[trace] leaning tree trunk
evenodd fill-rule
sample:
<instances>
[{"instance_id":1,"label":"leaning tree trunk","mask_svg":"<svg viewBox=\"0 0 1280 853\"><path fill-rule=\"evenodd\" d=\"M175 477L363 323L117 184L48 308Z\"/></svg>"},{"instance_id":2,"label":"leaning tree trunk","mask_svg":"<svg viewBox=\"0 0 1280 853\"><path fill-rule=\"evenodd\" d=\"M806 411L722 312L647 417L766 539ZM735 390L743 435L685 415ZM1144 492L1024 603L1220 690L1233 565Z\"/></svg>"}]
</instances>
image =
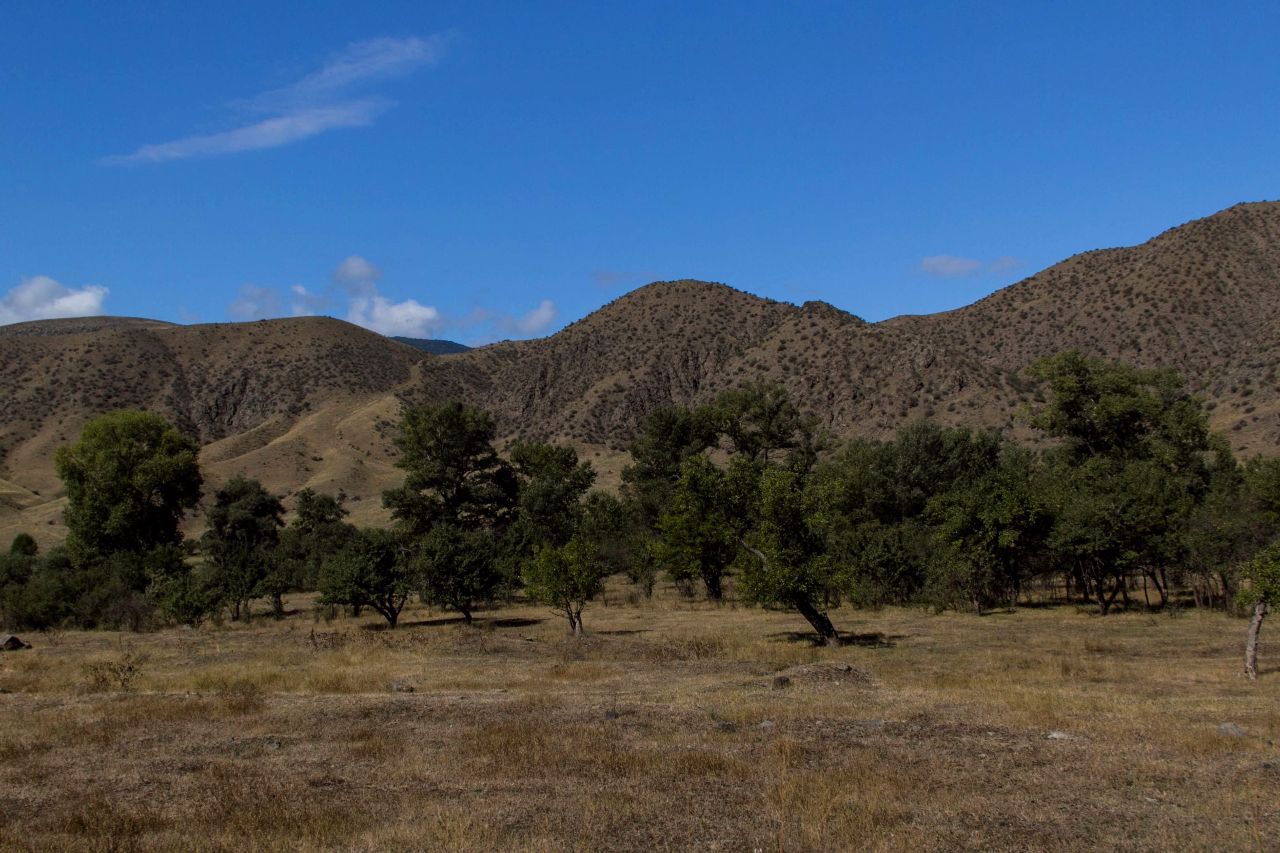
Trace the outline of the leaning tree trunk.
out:
<instances>
[{"instance_id":1,"label":"leaning tree trunk","mask_svg":"<svg viewBox=\"0 0 1280 853\"><path fill-rule=\"evenodd\" d=\"M806 598L798 598L792 603L795 607L814 629L818 635L822 645L834 645L839 641L839 636L833 624L827 615L819 610Z\"/></svg>"},{"instance_id":2,"label":"leaning tree trunk","mask_svg":"<svg viewBox=\"0 0 1280 853\"><path fill-rule=\"evenodd\" d=\"M719 602L723 599L722 575L718 572L709 571L702 574L708 600Z\"/></svg>"},{"instance_id":3,"label":"leaning tree trunk","mask_svg":"<svg viewBox=\"0 0 1280 853\"><path fill-rule=\"evenodd\" d=\"M1254 607L1248 631L1245 649L1245 673L1251 680L1257 678L1257 655L1258 641L1261 625L1267 612L1267 602L1258 600Z\"/></svg>"}]
</instances>

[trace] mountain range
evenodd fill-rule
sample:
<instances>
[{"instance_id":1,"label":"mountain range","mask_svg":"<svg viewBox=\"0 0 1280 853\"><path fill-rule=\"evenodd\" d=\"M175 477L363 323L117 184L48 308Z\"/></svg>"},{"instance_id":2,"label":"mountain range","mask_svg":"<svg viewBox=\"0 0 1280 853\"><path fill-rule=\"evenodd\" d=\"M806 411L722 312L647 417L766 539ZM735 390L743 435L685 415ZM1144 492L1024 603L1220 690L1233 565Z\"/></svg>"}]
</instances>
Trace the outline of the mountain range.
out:
<instances>
[{"instance_id":1,"label":"mountain range","mask_svg":"<svg viewBox=\"0 0 1280 853\"><path fill-rule=\"evenodd\" d=\"M383 520L379 493L400 480L390 440L402 405L459 398L494 412L504 440L525 437L569 442L597 466L603 484L615 483L626 443L643 417L659 405L703 403L721 390L759 379L777 380L836 436L882 437L915 418L1025 432L1019 413L1041 394L1024 370L1034 359L1069 348L1142 366L1172 366L1206 399L1213 423L1243 455L1280 453L1280 202L1242 204L1166 231L1139 246L1084 252L954 312L868 322L824 302L790 304L757 297L723 285L686 279L643 286L545 339L505 342L449 353L448 342L397 341L335 319L314 317L186 326L142 319L113 317L39 321L0 327L0 538L28 529L45 545L62 539L62 499L51 461L55 448L75 438L86 419L104 411L137 407L161 413L203 443L202 464L210 488L241 471L286 496L305 486L347 493L354 520L368 524Z\"/></svg>"}]
</instances>

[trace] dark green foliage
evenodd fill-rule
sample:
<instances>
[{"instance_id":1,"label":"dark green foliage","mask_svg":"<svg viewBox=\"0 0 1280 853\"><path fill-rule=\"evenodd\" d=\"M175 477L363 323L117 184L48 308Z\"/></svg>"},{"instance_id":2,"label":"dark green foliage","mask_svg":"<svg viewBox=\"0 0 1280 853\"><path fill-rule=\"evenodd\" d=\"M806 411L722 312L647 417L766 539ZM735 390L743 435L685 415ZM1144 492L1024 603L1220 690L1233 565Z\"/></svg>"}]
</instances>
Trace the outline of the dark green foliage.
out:
<instances>
[{"instance_id":1,"label":"dark green foliage","mask_svg":"<svg viewBox=\"0 0 1280 853\"><path fill-rule=\"evenodd\" d=\"M500 594L510 579L499 567L495 540L491 532L483 529L465 529L441 522L419 540L414 567L421 599L426 603L451 609L461 614L467 624L471 624L473 612L478 605L490 602Z\"/></svg>"},{"instance_id":2,"label":"dark green foliage","mask_svg":"<svg viewBox=\"0 0 1280 853\"><path fill-rule=\"evenodd\" d=\"M653 525L666 506L678 480L685 460L701 453L716 443L715 426L705 409L691 410L675 407L655 409L643 422L640 433L630 446L632 464L622 471L623 493L629 503L633 504L647 524Z\"/></svg>"},{"instance_id":3,"label":"dark green foliage","mask_svg":"<svg viewBox=\"0 0 1280 853\"><path fill-rule=\"evenodd\" d=\"M967 485L935 496L928 506L927 517L936 527L936 540L942 547L942 558L931 561L928 595L938 605L953 606L961 602L969 603L979 614L998 603L1011 604L1016 601L1024 580L1032 574L1043 557L1051 520L1036 487L1033 456L1025 450L1010 447L1004 452L996 466Z\"/></svg>"},{"instance_id":4,"label":"dark green foliage","mask_svg":"<svg viewBox=\"0 0 1280 853\"><path fill-rule=\"evenodd\" d=\"M234 619L249 618L248 604L250 600L265 593L261 584L271 575L284 511L279 500L268 493L258 481L237 476L216 493L214 504L207 513L208 528L202 540L202 548L210 564L212 581L222 602L230 606Z\"/></svg>"},{"instance_id":5,"label":"dark green foliage","mask_svg":"<svg viewBox=\"0 0 1280 853\"><path fill-rule=\"evenodd\" d=\"M917 421L897 431L894 441L879 447L872 461L873 478L869 499L869 508L873 516L884 522L898 522L919 517L933 497L974 482L996 466L1002 447L1000 435L989 431L975 432L967 428L945 428L932 421Z\"/></svg>"},{"instance_id":6,"label":"dark green foliage","mask_svg":"<svg viewBox=\"0 0 1280 853\"><path fill-rule=\"evenodd\" d=\"M67 489L68 505L64 516L69 529L67 545L39 558L30 537L18 537L13 546L27 562L20 571L7 570L0 596L5 620L15 628L104 627L140 630L154 623L154 600L146 594L157 579L186 570L179 523L200 498L201 479L196 460L196 445L158 416L142 412L114 412L89 421L76 444L58 449L54 464Z\"/></svg>"},{"instance_id":7,"label":"dark green foliage","mask_svg":"<svg viewBox=\"0 0 1280 853\"><path fill-rule=\"evenodd\" d=\"M60 448L55 455L55 467L66 488L68 501L65 518L69 531L67 544L77 562L95 561L115 552L143 553L159 546L177 544L181 539L179 525L186 512L199 501L202 482L197 463L197 446L159 416L144 412L124 411L103 415L87 423L77 444Z\"/></svg>"},{"instance_id":8,"label":"dark green foliage","mask_svg":"<svg viewBox=\"0 0 1280 853\"><path fill-rule=\"evenodd\" d=\"M641 515L632 503L603 491L596 490L589 493L584 500L578 536L593 546L610 574L624 574L648 596L652 595L657 573L657 565L649 549L651 538Z\"/></svg>"},{"instance_id":9,"label":"dark green foliage","mask_svg":"<svg viewBox=\"0 0 1280 853\"><path fill-rule=\"evenodd\" d=\"M1242 565L1241 570L1242 585L1237 595L1238 603L1241 609L1250 609L1260 602L1270 607L1280 607L1280 542L1276 542L1263 549Z\"/></svg>"},{"instance_id":10,"label":"dark green foliage","mask_svg":"<svg viewBox=\"0 0 1280 853\"><path fill-rule=\"evenodd\" d=\"M826 448L827 438L818 427L816 419L800 412L782 385L772 382L756 382L718 395L714 402L702 410L702 420L711 424L717 436L723 438L729 452L742 455L760 466L785 460L788 467L801 473L807 472L817 460L818 454Z\"/></svg>"},{"instance_id":11,"label":"dark green foliage","mask_svg":"<svg viewBox=\"0 0 1280 853\"><path fill-rule=\"evenodd\" d=\"M463 527L500 527L509 522L516 503L517 485L515 474L509 465L499 457L493 446L496 430L493 419L487 412L453 402L435 406L409 408L404 412L396 445L401 454L395 465L406 471L404 486L384 492L384 504L403 528L416 535L423 535L434 525L441 522Z\"/></svg>"},{"instance_id":12,"label":"dark green foliage","mask_svg":"<svg viewBox=\"0 0 1280 853\"><path fill-rule=\"evenodd\" d=\"M7 630L45 630L71 623L73 610L84 585L83 573L73 569L65 548L56 548L43 558L11 554L0 557L0 619Z\"/></svg>"},{"instance_id":13,"label":"dark green foliage","mask_svg":"<svg viewBox=\"0 0 1280 853\"><path fill-rule=\"evenodd\" d=\"M936 577L936 546L931 523L924 517L927 506L940 496L969 489L996 467L1003 443L997 433L942 427L930 421L918 421L899 430L892 442L852 441L833 457L815 468L809 487L813 515L810 521L833 562L840 566L845 591L855 603L872 606L912 600L922 592L931 573Z\"/></svg>"},{"instance_id":14,"label":"dark green foliage","mask_svg":"<svg viewBox=\"0 0 1280 853\"><path fill-rule=\"evenodd\" d=\"M323 561L320 576L321 603L350 605L354 608L370 607L384 617L391 629L397 625L400 613L411 591L413 575L409 563L408 552L398 535L390 531L375 529L362 529L352 536L342 549L326 557Z\"/></svg>"},{"instance_id":15,"label":"dark green foliage","mask_svg":"<svg viewBox=\"0 0 1280 853\"><path fill-rule=\"evenodd\" d=\"M35 540L30 534L24 533L18 533L12 541L10 548L10 554L31 557L38 555L39 549Z\"/></svg>"},{"instance_id":16,"label":"dark green foliage","mask_svg":"<svg viewBox=\"0 0 1280 853\"><path fill-rule=\"evenodd\" d=\"M696 580L703 581L708 599L722 599L722 577L740 550L740 536L745 520L743 502L733 489L742 478L733 479L704 456L690 456L683 464L681 474L669 501L657 522L657 538L652 547L654 556L677 584L688 584ZM750 464L744 461L739 469Z\"/></svg>"},{"instance_id":17,"label":"dark green foliage","mask_svg":"<svg viewBox=\"0 0 1280 853\"><path fill-rule=\"evenodd\" d=\"M531 563L526 566L524 578L530 595L552 608L568 620L570 630L576 635L582 634L582 612L588 602L600 592L608 575L608 567L600 558L599 553L591 543L575 538L562 547L542 546Z\"/></svg>"},{"instance_id":18,"label":"dark green foliage","mask_svg":"<svg viewBox=\"0 0 1280 853\"><path fill-rule=\"evenodd\" d=\"M1069 351L1033 363L1028 372L1049 385L1050 401L1034 416L1033 423L1049 435L1063 440L1062 451L1075 463L1094 456L1116 459L1152 459L1172 468L1183 470L1195 467L1208 446L1207 418L1200 402L1190 395L1178 373L1168 369L1142 370Z\"/></svg>"},{"instance_id":19,"label":"dark green foliage","mask_svg":"<svg viewBox=\"0 0 1280 853\"><path fill-rule=\"evenodd\" d=\"M216 581L215 569L209 564L193 568L184 549L174 547L165 552L158 550L153 553L153 562L147 568L149 583L147 591L148 596L162 614L172 621L185 625L196 626L215 612L222 604L221 592Z\"/></svg>"},{"instance_id":20,"label":"dark green foliage","mask_svg":"<svg viewBox=\"0 0 1280 853\"><path fill-rule=\"evenodd\" d=\"M740 588L745 600L758 604L781 605L795 609L809 622L823 643L837 640L838 635L826 612L827 607L839 602L841 582L838 571L825 552L822 537L811 526L812 511L806 499L804 479L795 472L777 468L766 468L759 479L758 522L749 546L753 559L745 562Z\"/></svg>"},{"instance_id":21,"label":"dark green foliage","mask_svg":"<svg viewBox=\"0 0 1280 853\"><path fill-rule=\"evenodd\" d=\"M744 455L752 461L768 464L772 455L776 457L779 452L795 447L802 420L801 415L782 386L775 383L753 383L738 389L722 392L709 407L709 416L717 432L727 440L731 452Z\"/></svg>"},{"instance_id":22,"label":"dark green foliage","mask_svg":"<svg viewBox=\"0 0 1280 853\"><path fill-rule=\"evenodd\" d=\"M1183 560L1188 546L1187 534L1193 514L1210 487L1213 471L1208 453L1213 449L1202 405L1186 392L1181 379L1170 370L1138 370L1069 352L1036 363L1030 371L1050 384L1051 400L1035 417L1035 423L1062 443L1048 455L1050 505L1056 520L1048 542L1063 566L1105 614L1119 595L1127 597L1127 579L1135 572L1147 578L1167 602L1170 593L1167 567Z\"/></svg>"},{"instance_id":23,"label":"dark green foliage","mask_svg":"<svg viewBox=\"0 0 1280 853\"><path fill-rule=\"evenodd\" d=\"M570 447L539 443L517 443L509 452L510 461L519 479L518 517L515 534L530 555L539 545L548 544L558 547L567 543L577 529L582 518L582 499L595 481L595 473L589 462L579 462L576 451Z\"/></svg>"},{"instance_id":24,"label":"dark green foliage","mask_svg":"<svg viewBox=\"0 0 1280 853\"><path fill-rule=\"evenodd\" d=\"M321 568L323 558L342 549L355 533L356 528L343 520L349 513L344 506L344 495L335 497L305 488L297 493L296 516L281 532L272 574L266 582L273 589L316 589Z\"/></svg>"}]
</instances>

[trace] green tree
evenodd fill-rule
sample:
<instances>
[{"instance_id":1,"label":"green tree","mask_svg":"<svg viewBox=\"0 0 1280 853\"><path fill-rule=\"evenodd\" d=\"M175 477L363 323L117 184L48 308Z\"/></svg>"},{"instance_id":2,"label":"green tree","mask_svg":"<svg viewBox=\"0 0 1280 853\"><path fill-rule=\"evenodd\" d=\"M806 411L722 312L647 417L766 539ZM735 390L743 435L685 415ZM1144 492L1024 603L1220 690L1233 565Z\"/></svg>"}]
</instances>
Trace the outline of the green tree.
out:
<instances>
[{"instance_id":1,"label":"green tree","mask_svg":"<svg viewBox=\"0 0 1280 853\"><path fill-rule=\"evenodd\" d=\"M935 602L943 606L966 600L978 614L998 603L1016 601L1023 582L1043 551L1051 519L1037 496L1033 456L1025 450L1011 447L1005 451L998 466L966 487L942 493L931 500L926 513L936 528L936 537L943 551L931 564L930 591Z\"/></svg>"},{"instance_id":2,"label":"green tree","mask_svg":"<svg viewBox=\"0 0 1280 853\"><path fill-rule=\"evenodd\" d=\"M333 496L305 488L296 493L296 515L281 533L272 577L266 582L270 587L285 589L313 589L317 587L321 564L325 557L342 549L356 532L356 528L343 520L348 516L343 495Z\"/></svg>"},{"instance_id":3,"label":"green tree","mask_svg":"<svg viewBox=\"0 0 1280 853\"><path fill-rule=\"evenodd\" d=\"M207 513L208 528L202 540L202 545L212 567L212 581L222 600L231 607L234 619L249 619L249 602L263 592L261 584L270 575L284 510L280 501L266 491L260 482L238 475L215 493L214 504ZM276 610L281 608L277 597Z\"/></svg>"},{"instance_id":4,"label":"green tree","mask_svg":"<svg viewBox=\"0 0 1280 853\"><path fill-rule=\"evenodd\" d=\"M760 478L758 524L747 545L755 560L745 561L740 588L746 600L762 605L778 605L793 608L812 626L821 644L838 643L839 635L827 613L827 607L839 601L841 579L832 562L825 553L821 536L813 530L810 521L812 510L808 505L803 478L793 471L772 467L765 470Z\"/></svg>"},{"instance_id":5,"label":"green tree","mask_svg":"<svg viewBox=\"0 0 1280 853\"><path fill-rule=\"evenodd\" d=\"M148 596L163 614L178 624L196 626L218 610L222 603L222 592L216 580L216 571L213 566L192 567L182 554L176 552L160 565L152 567L150 574L151 580L147 592Z\"/></svg>"},{"instance_id":6,"label":"green tree","mask_svg":"<svg viewBox=\"0 0 1280 853\"><path fill-rule=\"evenodd\" d=\"M1165 603L1170 599L1169 567L1185 557L1192 514L1207 492L1211 479L1210 453L1213 449L1204 409L1173 370L1143 370L1067 352L1035 363L1029 372L1049 385L1050 401L1033 417L1033 423L1061 443L1046 455L1053 485L1050 492L1055 523L1048 542L1060 561L1106 614L1119 594L1127 598L1128 578L1139 572L1153 583Z\"/></svg>"},{"instance_id":7,"label":"green tree","mask_svg":"<svg viewBox=\"0 0 1280 853\"><path fill-rule=\"evenodd\" d=\"M1276 542L1261 551L1244 565L1241 573L1243 582L1236 600L1240 607L1250 613L1250 622L1246 640L1245 659L1245 672L1250 679L1256 679L1258 639L1263 621L1271 607L1280 606L1280 542Z\"/></svg>"},{"instance_id":8,"label":"green tree","mask_svg":"<svg viewBox=\"0 0 1280 853\"><path fill-rule=\"evenodd\" d=\"M741 504L735 500L730 478L703 455L686 458L674 491L657 524L658 537L652 546L655 559L667 569L669 576L678 583L686 584L698 579L703 582L708 598L717 601L723 598L723 575L740 550L740 526L745 520L741 512Z\"/></svg>"},{"instance_id":9,"label":"green tree","mask_svg":"<svg viewBox=\"0 0 1280 853\"><path fill-rule=\"evenodd\" d=\"M652 527L666 506L680 477L683 464L688 458L701 454L717 442L714 421L707 409L692 410L673 406L656 409L642 422L639 433L628 448L632 462L622 472L622 492L627 501L635 506L646 523Z\"/></svg>"},{"instance_id":10,"label":"green tree","mask_svg":"<svg viewBox=\"0 0 1280 853\"><path fill-rule=\"evenodd\" d=\"M487 412L455 402L440 405L410 408L405 411L395 443L401 454L395 465L407 472L403 486L383 493L384 504L405 529L420 536L441 522L464 528L500 527L509 522L516 502L517 488L516 477L510 466L499 457L492 444L496 434L493 418Z\"/></svg>"},{"instance_id":11,"label":"green tree","mask_svg":"<svg viewBox=\"0 0 1280 853\"><path fill-rule=\"evenodd\" d=\"M1239 466L1222 436L1212 436L1215 449L1208 489L1190 516L1186 531L1186 568L1197 604L1230 606L1233 602L1238 584L1237 571L1242 563L1266 545L1277 529L1277 516L1265 498L1266 483L1259 483L1262 494L1255 491L1254 475L1270 466L1261 460L1251 460L1248 466Z\"/></svg>"},{"instance_id":12,"label":"green tree","mask_svg":"<svg viewBox=\"0 0 1280 853\"><path fill-rule=\"evenodd\" d=\"M647 597L651 596L656 580L656 562L649 548L650 538L643 517L634 503L604 491L594 489L585 498L577 536L593 546L610 574L625 574L631 582L640 588Z\"/></svg>"},{"instance_id":13,"label":"green tree","mask_svg":"<svg viewBox=\"0 0 1280 853\"><path fill-rule=\"evenodd\" d=\"M384 617L391 628L395 628L402 610L411 592L413 575L409 563L408 553L398 536L391 531L369 528L358 530L340 550L327 556L322 563L320 578L321 603L350 605L354 608L370 607Z\"/></svg>"},{"instance_id":14,"label":"green tree","mask_svg":"<svg viewBox=\"0 0 1280 853\"><path fill-rule=\"evenodd\" d=\"M179 525L188 510L199 502L202 481L197 463L198 446L158 415L135 411L120 411L99 416L86 424L77 443L58 449L53 463L66 489L68 504L64 516L68 529L67 544L76 562L94 561L116 552L144 553L160 546L177 544L181 539Z\"/></svg>"},{"instance_id":15,"label":"green tree","mask_svg":"<svg viewBox=\"0 0 1280 853\"><path fill-rule=\"evenodd\" d=\"M421 599L426 603L451 609L461 614L466 624L472 624L474 611L478 605L493 601L507 585L508 577L498 566L495 539L488 530L466 529L440 522L419 540L414 566Z\"/></svg>"},{"instance_id":16,"label":"green tree","mask_svg":"<svg viewBox=\"0 0 1280 853\"><path fill-rule=\"evenodd\" d=\"M609 571L591 543L575 538L562 547L545 545L540 548L535 558L525 569L525 580L529 593L567 619L570 631L577 637L583 632L582 612L589 601L601 592Z\"/></svg>"},{"instance_id":17,"label":"green tree","mask_svg":"<svg viewBox=\"0 0 1280 853\"><path fill-rule=\"evenodd\" d=\"M580 462L573 448L542 443L522 442L511 447L509 458L519 480L518 512L516 524L518 536L531 554L536 547L543 544L562 546L574 535L581 521L583 499L595 480L595 472L589 462Z\"/></svg>"},{"instance_id":18,"label":"green tree","mask_svg":"<svg viewBox=\"0 0 1280 853\"><path fill-rule=\"evenodd\" d=\"M899 429L892 442L851 441L835 455L816 466L807 484L812 512L809 523L822 540L829 560L839 567L847 595L857 605L868 606L907 601L919 595L938 564L936 539L925 509L941 495L968 488L995 468L1003 445L997 433L945 427L924 419Z\"/></svg>"}]
</instances>

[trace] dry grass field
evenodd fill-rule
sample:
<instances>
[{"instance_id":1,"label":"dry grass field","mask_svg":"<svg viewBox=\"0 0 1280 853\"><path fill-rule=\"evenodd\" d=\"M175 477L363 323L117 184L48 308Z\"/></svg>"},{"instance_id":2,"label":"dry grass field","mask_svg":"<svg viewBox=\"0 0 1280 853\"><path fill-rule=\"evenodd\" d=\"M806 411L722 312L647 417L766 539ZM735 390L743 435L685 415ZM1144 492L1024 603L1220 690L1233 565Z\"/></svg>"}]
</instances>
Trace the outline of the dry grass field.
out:
<instances>
[{"instance_id":1,"label":"dry grass field","mask_svg":"<svg viewBox=\"0 0 1280 853\"><path fill-rule=\"evenodd\" d=\"M587 638L567 640L562 622L538 606L502 607L469 629L446 615L411 609L395 632L378 630L375 618L318 620L304 598L286 620L135 635L80 633L31 637L36 649L0 655L1 850L401 849L605 850L1280 849L1280 662L1272 655L1256 685L1238 676L1243 623L1215 614L1095 616L1066 606L977 616L900 609L836 614L854 642L832 650L808 644L794 615L683 601L665 589L652 602L627 603L622 589L586 611Z\"/></svg>"}]
</instances>

